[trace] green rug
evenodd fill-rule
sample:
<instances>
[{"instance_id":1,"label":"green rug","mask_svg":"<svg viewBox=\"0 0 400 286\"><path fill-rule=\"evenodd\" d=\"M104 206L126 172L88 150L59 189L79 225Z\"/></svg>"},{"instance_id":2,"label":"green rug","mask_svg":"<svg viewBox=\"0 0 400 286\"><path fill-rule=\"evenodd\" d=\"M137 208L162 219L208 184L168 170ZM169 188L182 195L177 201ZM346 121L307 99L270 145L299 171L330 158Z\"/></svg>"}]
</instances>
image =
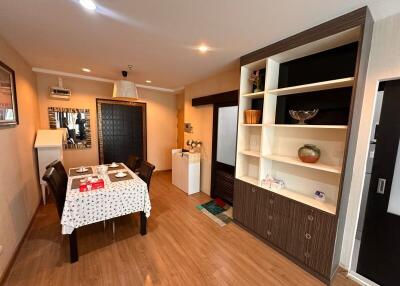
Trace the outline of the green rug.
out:
<instances>
[{"instance_id":1,"label":"green rug","mask_svg":"<svg viewBox=\"0 0 400 286\"><path fill-rule=\"evenodd\" d=\"M223 226L232 221L232 219L229 215L231 212L231 207L227 205L226 204L224 208L219 205L213 200L211 201L197 206L195 207L201 211L215 222L221 226Z\"/></svg>"}]
</instances>

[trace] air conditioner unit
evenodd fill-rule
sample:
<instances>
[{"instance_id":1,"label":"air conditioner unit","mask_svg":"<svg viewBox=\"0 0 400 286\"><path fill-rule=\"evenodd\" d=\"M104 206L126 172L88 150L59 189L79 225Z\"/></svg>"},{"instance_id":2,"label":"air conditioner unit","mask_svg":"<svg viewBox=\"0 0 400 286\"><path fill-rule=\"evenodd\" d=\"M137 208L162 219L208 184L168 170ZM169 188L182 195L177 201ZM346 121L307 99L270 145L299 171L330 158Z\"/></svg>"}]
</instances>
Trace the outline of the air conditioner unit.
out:
<instances>
[{"instance_id":1,"label":"air conditioner unit","mask_svg":"<svg viewBox=\"0 0 400 286\"><path fill-rule=\"evenodd\" d=\"M71 95L71 90L63 87L63 83L61 78L59 78L59 86L54 87L50 87L50 97L56 98L69 100Z\"/></svg>"}]
</instances>

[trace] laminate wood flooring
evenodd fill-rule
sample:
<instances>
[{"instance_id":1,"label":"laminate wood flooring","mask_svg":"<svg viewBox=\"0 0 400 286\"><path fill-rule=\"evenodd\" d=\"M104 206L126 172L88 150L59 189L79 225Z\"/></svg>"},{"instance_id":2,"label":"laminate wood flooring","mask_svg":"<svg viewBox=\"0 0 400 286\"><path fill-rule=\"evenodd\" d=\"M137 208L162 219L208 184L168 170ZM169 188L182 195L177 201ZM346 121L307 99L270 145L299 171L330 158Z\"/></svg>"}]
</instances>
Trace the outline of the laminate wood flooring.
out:
<instances>
[{"instance_id":1,"label":"laminate wood flooring","mask_svg":"<svg viewBox=\"0 0 400 286\"><path fill-rule=\"evenodd\" d=\"M158 172L153 175L150 194L152 203L151 215L148 221L148 233L145 237L139 234L139 218L137 214L116 219L116 234L113 238L111 222L107 223L105 231L102 222L82 228L78 232L79 262L70 265L69 258L68 239L62 237L60 224L54 202L40 207L35 217L31 228L6 281L5 285L91 285L253 285L323 285L321 282L232 222L222 228L195 208L197 205L211 199L203 193L188 196L171 184L171 172ZM357 285L345 277L344 273L339 272L332 285Z\"/></svg>"}]
</instances>

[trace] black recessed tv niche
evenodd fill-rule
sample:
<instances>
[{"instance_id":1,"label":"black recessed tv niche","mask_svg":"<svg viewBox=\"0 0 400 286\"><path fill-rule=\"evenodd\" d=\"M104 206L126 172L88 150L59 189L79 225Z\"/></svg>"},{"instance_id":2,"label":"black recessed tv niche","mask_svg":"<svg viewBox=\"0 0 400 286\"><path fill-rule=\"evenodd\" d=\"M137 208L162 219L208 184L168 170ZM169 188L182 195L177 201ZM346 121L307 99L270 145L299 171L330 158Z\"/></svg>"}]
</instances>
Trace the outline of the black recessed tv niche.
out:
<instances>
[{"instance_id":1,"label":"black recessed tv niche","mask_svg":"<svg viewBox=\"0 0 400 286\"><path fill-rule=\"evenodd\" d=\"M352 43L343 46L308 56L281 64L279 72L279 88L283 88L350 77L354 77L358 46L358 43ZM352 87L347 87L320 91L303 93L302 94L278 96L277 101L275 124L295 124L298 122L289 116L289 110L306 110L319 109L318 115L307 122L308 124L325 125L347 125L349 117L352 92Z\"/></svg>"}]
</instances>

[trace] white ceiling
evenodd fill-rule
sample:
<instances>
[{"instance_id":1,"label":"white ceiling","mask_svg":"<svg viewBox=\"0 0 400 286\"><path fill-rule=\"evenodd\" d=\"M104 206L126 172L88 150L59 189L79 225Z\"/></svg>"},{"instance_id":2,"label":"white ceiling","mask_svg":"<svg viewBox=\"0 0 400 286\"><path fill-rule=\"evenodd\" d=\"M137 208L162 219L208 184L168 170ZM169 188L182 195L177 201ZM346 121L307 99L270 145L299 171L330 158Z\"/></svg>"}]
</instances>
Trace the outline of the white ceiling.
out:
<instances>
[{"instance_id":1,"label":"white ceiling","mask_svg":"<svg viewBox=\"0 0 400 286\"><path fill-rule=\"evenodd\" d=\"M144 83L148 79L152 80L152 85L173 88L180 87L232 66L240 56L323 22L368 4L372 11L374 18L378 19L400 11L400 0L246 0L97 0L98 12L90 12L84 9L74 0L0 0L0 33L32 66L74 73L86 74L81 71L82 66L92 69L91 76L118 79L122 69L126 69L128 64L133 64L135 68L129 77L137 83ZM204 55L197 52L193 47L201 43L205 43L212 47L212 51Z\"/></svg>"}]
</instances>

